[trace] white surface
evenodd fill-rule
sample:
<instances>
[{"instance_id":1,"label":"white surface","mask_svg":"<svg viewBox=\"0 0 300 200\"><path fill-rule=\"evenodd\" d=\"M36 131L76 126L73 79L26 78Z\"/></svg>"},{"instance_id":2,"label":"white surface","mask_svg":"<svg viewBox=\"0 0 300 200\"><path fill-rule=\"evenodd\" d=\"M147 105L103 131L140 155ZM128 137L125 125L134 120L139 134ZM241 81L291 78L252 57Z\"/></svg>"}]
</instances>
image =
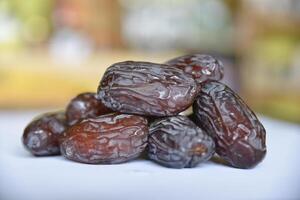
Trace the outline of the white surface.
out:
<instances>
[{"instance_id":1,"label":"white surface","mask_svg":"<svg viewBox=\"0 0 300 200\"><path fill-rule=\"evenodd\" d=\"M176 200L229 199L300 199L300 127L295 125L264 118L261 119L267 131L267 155L264 161L255 168L250 170L244 170L227 167L211 162L204 163L193 169L173 169L165 168L149 161L140 160L118 165L88 165L69 161L60 156L39 158L31 156L23 147L21 143L21 135L26 124L35 116L38 112L0 112L0 200L14 200L18 199L29 200L77 200L81 199L90 200L128 199L132 200L137 199L149 200L162 199Z\"/></svg>"}]
</instances>

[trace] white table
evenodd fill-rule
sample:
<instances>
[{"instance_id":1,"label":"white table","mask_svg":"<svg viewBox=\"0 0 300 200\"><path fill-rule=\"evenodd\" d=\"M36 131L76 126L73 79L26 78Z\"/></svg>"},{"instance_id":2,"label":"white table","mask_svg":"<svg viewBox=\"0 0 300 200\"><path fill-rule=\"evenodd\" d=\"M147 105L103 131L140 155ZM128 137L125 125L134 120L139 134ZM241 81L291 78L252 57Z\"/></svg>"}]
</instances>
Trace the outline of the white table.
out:
<instances>
[{"instance_id":1,"label":"white table","mask_svg":"<svg viewBox=\"0 0 300 200\"><path fill-rule=\"evenodd\" d=\"M181 200L226 199L300 199L300 126L282 122L263 117L261 119L267 131L267 155L263 162L253 169L247 170L235 169L211 162L204 163L193 169L171 169L163 167L149 161L139 160L117 165L95 165L81 164L69 161L60 156L39 158L31 156L23 147L21 143L21 135L26 124L40 111L15 112L1 111L0 116L0 200L14 200L18 199L27 200L77 200L81 199L90 200L128 199L133 200L153 200L158 199Z\"/></svg>"}]
</instances>

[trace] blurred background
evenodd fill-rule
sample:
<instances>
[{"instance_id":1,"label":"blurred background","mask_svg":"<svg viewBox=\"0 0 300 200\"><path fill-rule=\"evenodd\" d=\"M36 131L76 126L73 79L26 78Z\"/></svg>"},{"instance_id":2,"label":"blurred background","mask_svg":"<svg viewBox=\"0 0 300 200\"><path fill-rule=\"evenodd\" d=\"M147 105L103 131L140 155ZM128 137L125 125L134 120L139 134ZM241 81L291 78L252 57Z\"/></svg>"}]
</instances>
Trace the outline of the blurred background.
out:
<instances>
[{"instance_id":1,"label":"blurred background","mask_svg":"<svg viewBox=\"0 0 300 200\"><path fill-rule=\"evenodd\" d=\"M274 2L273 0L154 0L63 0L0 0L0 110L64 108L68 101L79 93L86 91L96 91L97 87L102 75L107 67L115 62L127 60L135 60L157 62L163 62L180 55L191 53L205 53L214 55L222 60L225 66L225 77L223 81L237 91L254 110L265 115L294 122L300 123L300 0L283 0Z\"/></svg>"}]
</instances>

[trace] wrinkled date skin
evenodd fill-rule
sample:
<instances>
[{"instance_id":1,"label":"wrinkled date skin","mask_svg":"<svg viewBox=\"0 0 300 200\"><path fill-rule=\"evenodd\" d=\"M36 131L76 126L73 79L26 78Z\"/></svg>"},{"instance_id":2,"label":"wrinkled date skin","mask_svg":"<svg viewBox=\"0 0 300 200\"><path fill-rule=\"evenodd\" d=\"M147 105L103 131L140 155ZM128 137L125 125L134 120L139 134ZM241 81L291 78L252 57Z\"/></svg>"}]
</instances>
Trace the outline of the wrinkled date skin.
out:
<instances>
[{"instance_id":1,"label":"wrinkled date skin","mask_svg":"<svg viewBox=\"0 0 300 200\"><path fill-rule=\"evenodd\" d=\"M66 132L65 138L61 144L61 151L62 155L71 160L84 163L93 164L111 164L122 163L133 159L139 156L143 151L147 145L148 129L147 120L143 117L125 114L109 114L107 115L103 115L96 118L92 118L86 119L70 127Z\"/></svg>"},{"instance_id":2,"label":"wrinkled date skin","mask_svg":"<svg viewBox=\"0 0 300 200\"><path fill-rule=\"evenodd\" d=\"M67 107L66 112L66 117L68 125L73 125L82 119L95 117L113 112L109 108L105 107L101 101L96 98L96 94L87 92L86 93L82 93L77 96L71 100Z\"/></svg>"},{"instance_id":3,"label":"wrinkled date skin","mask_svg":"<svg viewBox=\"0 0 300 200\"><path fill-rule=\"evenodd\" d=\"M191 55L187 55L175 58L168 61L165 63L174 66L175 66L181 69L186 73L192 75L197 82L197 83L201 83L207 80L220 80L223 78L224 70L223 64L218 60L212 56L203 54L189 54Z\"/></svg>"},{"instance_id":4,"label":"wrinkled date skin","mask_svg":"<svg viewBox=\"0 0 300 200\"><path fill-rule=\"evenodd\" d=\"M193 106L194 111L199 125L211 135L214 137L216 144L216 151L220 157L227 161L231 165L238 168L251 168L261 162L265 156L266 152L266 131L253 112L236 93L233 92L230 88L223 84L216 81L211 81L202 85L202 88Z\"/></svg>"},{"instance_id":5,"label":"wrinkled date skin","mask_svg":"<svg viewBox=\"0 0 300 200\"><path fill-rule=\"evenodd\" d=\"M184 110L192 104L196 94L196 83L191 76L185 74L182 70L175 67L147 62L141 62L128 61L117 63L108 68L101 81L98 91L99 97L105 105L115 111L127 113L151 116L168 116L175 115Z\"/></svg>"},{"instance_id":6,"label":"wrinkled date skin","mask_svg":"<svg viewBox=\"0 0 300 200\"><path fill-rule=\"evenodd\" d=\"M65 113L61 112L55 113L47 113L40 116L33 120L25 129L23 134L22 141L25 146L33 155L40 156L45 156L56 155L60 154L59 145L59 141L62 136L63 138L63 133L67 126L65 117Z\"/></svg>"},{"instance_id":7,"label":"wrinkled date skin","mask_svg":"<svg viewBox=\"0 0 300 200\"><path fill-rule=\"evenodd\" d=\"M174 168L194 167L198 164L207 160L211 158L214 153L215 145L213 139L202 130L198 127L190 120L185 116L173 116L159 119L152 123L149 130L148 149L148 154L149 158L167 167Z\"/></svg>"}]
</instances>

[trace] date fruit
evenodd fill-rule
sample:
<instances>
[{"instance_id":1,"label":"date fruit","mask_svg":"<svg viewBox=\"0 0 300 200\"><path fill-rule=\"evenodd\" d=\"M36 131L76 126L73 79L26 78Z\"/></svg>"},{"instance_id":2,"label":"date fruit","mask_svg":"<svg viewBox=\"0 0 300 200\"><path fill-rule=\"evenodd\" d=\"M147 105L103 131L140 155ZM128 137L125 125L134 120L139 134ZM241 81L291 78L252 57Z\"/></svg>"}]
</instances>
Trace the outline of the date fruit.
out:
<instances>
[{"instance_id":1,"label":"date fruit","mask_svg":"<svg viewBox=\"0 0 300 200\"><path fill-rule=\"evenodd\" d=\"M218 60L212 56L203 54L190 54L192 55L187 55L175 58L168 61L165 63L170 65L175 66L181 69L186 73L192 75L197 82L197 83L201 83L207 80L220 80L223 78L224 68L222 63Z\"/></svg>"},{"instance_id":2,"label":"date fruit","mask_svg":"<svg viewBox=\"0 0 300 200\"><path fill-rule=\"evenodd\" d=\"M149 133L148 146L148 155L150 159L155 161L167 167L174 168L194 167L198 164L207 160L211 158L214 153L215 145L213 139L208 135L200 128L198 127L190 120L185 116L174 116L172 117L167 117L157 120L150 125Z\"/></svg>"},{"instance_id":3,"label":"date fruit","mask_svg":"<svg viewBox=\"0 0 300 200\"><path fill-rule=\"evenodd\" d=\"M56 155L60 154L59 143L60 138L62 137L65 130L67 126L65 117L65 113L61 112L57 112L55 113L47 113L40 116L33 120L25 129L22 137L22 141L25 147L34 155L39 156L43 156Z\"/></svg>"},{"instance_id":4,"label":"date fruit","mask_svg":"<svg viewBox=\"0 0 300 200\"><path fill-rule=\"evenodd\" d=\"M60 147L62 155L71 160L84 163L93 164L111 164L122 163L133 159L139 156L143 151L147 145L148 129L147 121L144 117L125 114L117 114L113 113L113 114L104 115L94 118L85 119L72 126L66 131L66 135Z\"/></svg>"},{"instance_id":5,"label":"date fruit","mask_svg":"<svg viewBox=\"0 0 300 200\"><path fill-rule=\"evenodd\" d=\"M71 100L67 107L66 112L66 117L68 125L72 125L83 119L95 117L106 114L113 112L111 110L103 105L101 101L96 98L96 94L87 92L86 93L82 93L77 96Z\"/></svg>"},{"instance_id":6,"label":"date fruit","mask_svg":"<svg viewBox=\"0 0 300 200\"><path fill-rule=\"evenodd\" d=\"M203 84L199 93L199 95L194 103L193 108L197 118L198 124L201 127L211 135L215 139L216 145L216 150L217 154L231 165L237 168L251 168L261 162L265 156L266 152L266 134L265 129L251 109L246 105L242 99L227 86L217 81L210 81Z\"/></svg>"},{"instance_id":7,"label":"date fruit","mask_svg":"<svg viewBox=\"0 0 300 200\"><path fill-rule=\"evenodd\" d=\"M117 63L109 67L102 78L98 91L99 97L105 105L115 111L127 113L151 116L168 116L175 115L186 109L193 103L196 93L196 82L191 76L184 73L181 69L166 65L147 62L142 62L127 61L123 62Z\"/></svg>"}]
</instances>

